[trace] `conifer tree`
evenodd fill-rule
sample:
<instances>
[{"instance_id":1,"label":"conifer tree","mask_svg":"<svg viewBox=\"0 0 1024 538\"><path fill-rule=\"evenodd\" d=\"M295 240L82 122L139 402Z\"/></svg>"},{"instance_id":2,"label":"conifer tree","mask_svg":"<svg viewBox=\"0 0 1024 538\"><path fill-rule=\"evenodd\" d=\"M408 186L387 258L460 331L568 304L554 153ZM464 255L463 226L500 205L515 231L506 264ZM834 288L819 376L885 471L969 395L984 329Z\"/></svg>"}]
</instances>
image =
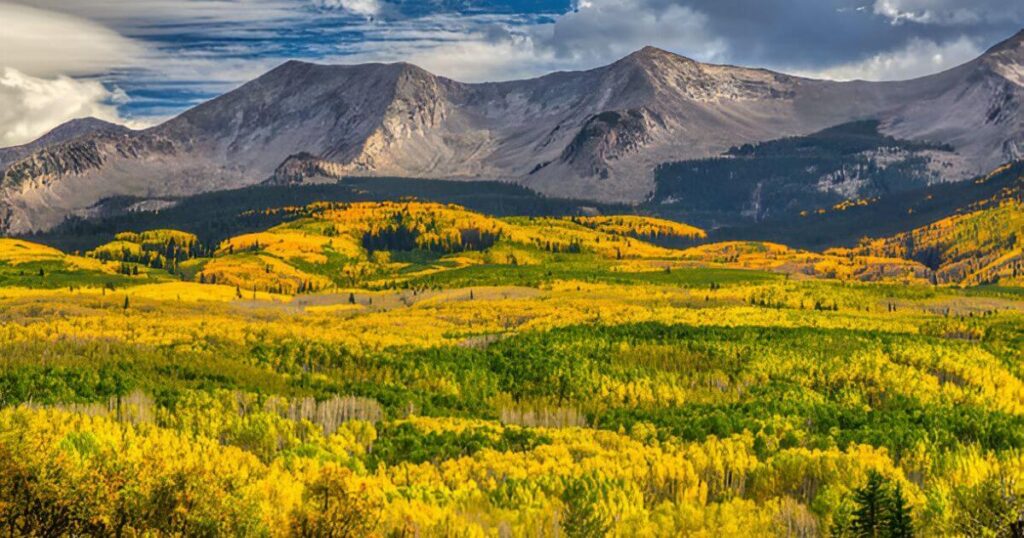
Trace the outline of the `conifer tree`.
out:
<instances>
[{"instance_id":1,"label":"conifer tree","mask_svg":"<svg viewBox=\"0 0 1024 538\"><path fill-rule=\"evenodd\" d=\"M883 513L886 503L886 494L883 479L879 473L873 471L869 473L867 485L854 491L854 500L857 506L852 514L851 529L857 538L880 538L883 534Z\"/></svg>"},{"instance_id":2,"label":"conifer tree","mask_svg":"<svg viewBox=\"0 0 1024 538\"><path fill-rule=\"evenodd\" d=\"M914 534L912 521L910 511L905 498L902 493L901 487L898 483L892 490L888 496L884 516L885 535L889 538L912 538Z\"/></svg>"}]
</instances>

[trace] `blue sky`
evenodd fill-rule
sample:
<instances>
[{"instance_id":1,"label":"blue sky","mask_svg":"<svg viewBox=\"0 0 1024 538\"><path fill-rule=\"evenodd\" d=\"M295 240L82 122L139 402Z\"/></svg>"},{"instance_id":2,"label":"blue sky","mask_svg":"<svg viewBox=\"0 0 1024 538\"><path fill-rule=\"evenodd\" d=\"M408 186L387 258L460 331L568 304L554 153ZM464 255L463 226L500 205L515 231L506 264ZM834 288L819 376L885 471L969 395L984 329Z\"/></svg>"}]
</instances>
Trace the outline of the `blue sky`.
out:
<instances>
[{"instance_id":1,"label":"blue sky","mask_svg":"<svg viewBox=\"0 0 1024 538\"><path fill-rule=\"evenodd\" d=\"M833 78L900 79L936 72L970 59L1024 26L1024 2L1013 0L312 0L0 0L0 131L0 146L27 141L69 118L91 115L139 127L150 125L249 80L290 58L335 63L408 60L439 74L466 81L501 80L535 76L554 70L590 68L605 64L649 44L705 61L760 66L802 75Z\"/></svg>"}]
</instances>

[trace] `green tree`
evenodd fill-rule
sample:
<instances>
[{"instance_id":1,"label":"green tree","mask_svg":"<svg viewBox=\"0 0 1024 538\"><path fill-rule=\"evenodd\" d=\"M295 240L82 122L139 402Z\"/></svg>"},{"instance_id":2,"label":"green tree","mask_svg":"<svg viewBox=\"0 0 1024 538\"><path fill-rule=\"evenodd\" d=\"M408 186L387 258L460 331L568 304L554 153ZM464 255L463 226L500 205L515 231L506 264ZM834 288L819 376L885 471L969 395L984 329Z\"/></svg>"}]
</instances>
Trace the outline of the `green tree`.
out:
<instances>
[{"instance_id":1,"label":"green tree","mask_svg":"<svg viewBox=\"0 0 1024 538\"><path fill-rule=\"evenodd\" d=\"M914 534L910 510L899 484L896 484L888 496L884 514L884 521L885 535L890 538L912 538Z\"/></svg>"},{"instance_id":2,"label":"green tree","mask_svg":"<svg viewBox=\"0 0 1024 538\"><path fill-rule=\"evenodd\" d=\"M853 499L857 505L852 514L851 528L854 536L861 538L880 538L883 534L883 522L884 512L887 502L883 477L878 473L872 470L869 474L867 484L863 487L856 490Z\"/></svg>"},{"instance_id":3,"label":"green tree","mask_svg":"<svg viewBox=\"0 0 1024 538\"><path fill-rule=\"evenodd\" d=\"M561 517L561 526L567 537L574 538L594 538L606 536L611 529L611 521L598 510L596 504L597 499L596 490L598 485L592 477L583 477L576 479L572 479L566 486L563 492L562 498L565 508Z\"/></svg>"}]
</instances>

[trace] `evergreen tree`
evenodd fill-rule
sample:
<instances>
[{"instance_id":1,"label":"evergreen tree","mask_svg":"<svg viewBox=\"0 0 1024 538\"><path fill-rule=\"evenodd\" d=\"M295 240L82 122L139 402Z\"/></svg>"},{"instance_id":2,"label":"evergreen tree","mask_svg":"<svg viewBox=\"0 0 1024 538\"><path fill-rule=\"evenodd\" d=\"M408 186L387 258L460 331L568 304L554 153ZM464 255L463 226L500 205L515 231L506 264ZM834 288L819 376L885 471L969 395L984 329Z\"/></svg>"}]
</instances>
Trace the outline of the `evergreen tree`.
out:
<instances>
[{"instance_id":1,"label":"evergreen tree","mask_svg":"<svg viewBox=\"0 0 1024 538\"><path fill-rule=\"evenodd\" d=\"M910 510L899 484L897 484L890 493L884 515L884 519L885 535L889 538L912 538L914 534Z\"/></svg>"},{"instance_id":2,"label":"evergreen tree","mask_svg":"<svg viewBox=\"0 0 1024 538\"><path fill-rule=\"evenodd\" d=\"M873 470L869 473L867 485L854 491L854 500L857 506L852 515L851 528L855 537L862 538L880 538L883 534L883 512L887 500L882 476Z\"/></svg>"}]
</instances>

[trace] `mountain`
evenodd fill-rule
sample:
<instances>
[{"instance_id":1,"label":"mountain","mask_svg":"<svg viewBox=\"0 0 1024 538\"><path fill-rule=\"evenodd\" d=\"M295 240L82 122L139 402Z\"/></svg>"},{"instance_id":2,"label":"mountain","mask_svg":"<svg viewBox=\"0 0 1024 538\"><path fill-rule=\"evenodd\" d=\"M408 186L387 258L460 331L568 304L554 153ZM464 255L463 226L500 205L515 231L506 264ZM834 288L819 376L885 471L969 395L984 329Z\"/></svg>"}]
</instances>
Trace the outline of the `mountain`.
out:
<instances>
[{"instance_id":1,"label":"mountain","mask_svg":"<svg viewBox=\"0 0 1024 538\"><path fill-rule=\"evenodd\" d=\"M876 119L883 135L952 146L962 163L944 170L939 181L961 180L1022 155L1021 103L1024 99L1024 31L974 61L938 75L902 82L841 82L812 80L759 69L705 64L649 46L610 65L588 71L555 73L531 80L476 84L456 82L405 63L329 66L290 61L235 90L144 131L92 134L44 147L7 166L0 181L0 231L11 233L53 227L69 215L89 215L100 201L114 196L171 197L269 182L279 184L325 181L348 175L509 180L546 194L604 201L642 202L655 188L653 169L665 162L716 156L736 145L807 134L855 120Z\"/></svg>"},{"instance_id":2,"label":"mountain","mask_svg":"<svg viewBox=\"0 0 1024 538\"><path fill-rule=\"evenodd\" d=\"M0 171L8 164L26 157L33 153L49 146L66 142L81 136L100 133L125 133L129 128L92 117L86 117L71 120L62 124L35 140L22 145L4 148L0 148Z\"/></svg>"},{"instance_id":3,"label":"mountain","mask_svg":"<svg viewBox=\"0 0 1024 538\"><path fill-rule=\"evenodd\" d=\"M911 101L886 115L886 133L898 138L937 141L951 145L974 165L973 172L982 172L976 167L991 168L999 163L1024 159L1024 29L1013 37L993 47L976 60L946 72L920 79L910 84L930 89L922 94L925 98Z\"/></svg>"}]
</instances>

